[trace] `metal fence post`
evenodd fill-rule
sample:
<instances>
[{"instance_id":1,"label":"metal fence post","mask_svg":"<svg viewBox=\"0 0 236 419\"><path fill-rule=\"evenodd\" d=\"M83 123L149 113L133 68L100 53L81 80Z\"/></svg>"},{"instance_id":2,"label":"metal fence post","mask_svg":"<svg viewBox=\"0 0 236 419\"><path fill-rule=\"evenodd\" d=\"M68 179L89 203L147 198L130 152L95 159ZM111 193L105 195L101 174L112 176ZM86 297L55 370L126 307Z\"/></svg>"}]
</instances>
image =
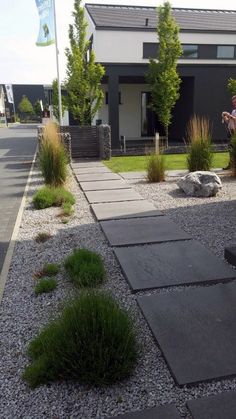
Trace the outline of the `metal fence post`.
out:
<instances>
[{"instance_id":1,"label":"metal fence post","mask_svg":"<svg viewBox=\"0 0 236 419\"><path fill-rule=\"evenodd\" d=\"M158 131L157 133L156 131L155 136L155 153L158 154L159 154L160 148L159 142L160 138Z\"/></svg>"}]
</instances>

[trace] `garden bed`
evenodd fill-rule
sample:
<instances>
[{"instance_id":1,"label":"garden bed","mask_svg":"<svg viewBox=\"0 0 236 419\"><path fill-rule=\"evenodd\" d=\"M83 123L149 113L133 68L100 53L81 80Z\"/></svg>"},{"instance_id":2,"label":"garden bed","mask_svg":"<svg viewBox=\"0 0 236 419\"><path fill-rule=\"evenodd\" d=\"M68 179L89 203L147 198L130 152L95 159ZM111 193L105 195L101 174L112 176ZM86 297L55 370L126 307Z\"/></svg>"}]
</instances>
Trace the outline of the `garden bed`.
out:
<instances>
[{"instance_id":1,"label":"garden bed","mask_svg":"<svg viewBox=\"0 0 236 419\"><path fill-rule=\"evenodd\" d=\"M94 220L87 202L74 178L70 178L69 189L76 196L75 212L67 224L62 224L59 208L51 208L38 211L34 210L31 202L33 194L42 184L37 168L34 168L26 206L0 309L1 316L0 333L0 375L0 416L6 418L18 418L22 417L37 418L77 418L86 419L111 417L124 412L140 410L157 405L174 403L180 411L183 418L189 418L185 405L188 400L205 395L215 394L232 389L236 389L236 379L218 381L213 383L196 385L190 388L180 388L176 385L136 303L136 296L132 295L111 249L108 245L98 223ZM73 381L57 382L30 390L21 377L25 367L29 362L26 352L28 343L51 318L55 318L67 300L79 293L67 278L63 268L57 277L58 287L50 294L43 294L36 297L34 292L35 280L32 273L39 271L45 263L62 263L63 259L71 253L74 248L85 248L99 253L104 260L107 273L107 282L101 287L111 292L122 307L126 309L134 320L139 344L139 357L137 367L131 379L113 386L98 388L80 385ZM225 178L222 192L216 198L202 199L187 198L177 188L175 182L170 181L160 184L135 183L134 186L142 195L151 200L182 227L222 257L223 248L232 244L234 240L232 230L236 224L235 205L235 181ZM36 243L35 238L41 232L49 233L52 237L44 243ZM152 292L171 292L170 289Z\"/></svg>"}]
</instances>

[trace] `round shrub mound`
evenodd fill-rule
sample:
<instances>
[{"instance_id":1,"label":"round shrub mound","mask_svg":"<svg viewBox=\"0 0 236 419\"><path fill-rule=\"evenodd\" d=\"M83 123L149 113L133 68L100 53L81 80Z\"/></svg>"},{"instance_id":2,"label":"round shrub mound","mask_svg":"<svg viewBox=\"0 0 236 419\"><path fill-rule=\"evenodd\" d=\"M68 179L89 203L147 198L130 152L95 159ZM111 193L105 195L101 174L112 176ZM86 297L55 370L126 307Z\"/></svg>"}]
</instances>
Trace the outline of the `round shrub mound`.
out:
<instances>
[{"instance_id":1,"label":"round shrub mound","mask_svg":"<svg viewBox=\"0 0 236 419\"><path fill-rule=\"evenodd\" d=\"M37 296L44 293L49 293L53 291L57 286L57 281L53 278L43 278L36 284L35 288L35 292L36 296Z\"/></svg>"},{"instance_id":2,"label":"round shrub mound","mask_svg":"<svg viewBox=\"0 0 236 419\"><path fill-rule=\"evenodd\" d=\"M91 293L84 292L81 296L65 308L60 318L47 326L29 345L28 354L32 360L32 364L26 368L23 378L33 387L60 379L77 379L80 383L94 385L107 385L129 378L135 366L137 355L135 333L130 319L127 313L119 307L112 297L104 293Z\"/></svg>"},{"instance_id":3,"label":"round shrub mound","mask_svg":"<svg viewBox=\"0 0 236 419\"><path fill-rule=\"evenodd\" d=\"M33 197L33 203L35 208L38 209L43 209L48 208L54 206L61 206L65 203L73 205L75 203L75 199L73 195L62 187L49 187L45 186L37 191Z\"/></svg>"},{"instance_id":4,"label":"round shrub mound","mask_svg":"<svg viewBox=\"0 0 236 419\"><path fill-rule=\"evenodd\" d=\"M93 287L99 285L104 282L105 276L105 270L103 262L100 256L96 253L90 251L86 249L76 249L72 254L65 259L64 265L67 272L71 280L76 286L81 287Z\"/></svg>"}]
</instances>

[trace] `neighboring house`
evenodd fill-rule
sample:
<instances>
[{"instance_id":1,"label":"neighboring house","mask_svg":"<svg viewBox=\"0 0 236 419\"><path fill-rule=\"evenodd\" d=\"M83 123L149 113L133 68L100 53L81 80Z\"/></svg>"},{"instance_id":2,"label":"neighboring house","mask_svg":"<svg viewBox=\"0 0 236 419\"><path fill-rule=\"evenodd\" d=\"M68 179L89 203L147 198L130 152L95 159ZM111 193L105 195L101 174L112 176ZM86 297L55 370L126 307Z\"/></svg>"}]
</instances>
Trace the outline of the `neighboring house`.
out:
<instances>
[{"instance_id":1,"label":"neighboring house","mask_svg":"<svg viewBox=\"0 0 236 419\"><path fill-rule=\"evenodd\" d=\"M104 123L110 123L112 130L112 149L120 148L120 136L124 135L129 138L139 138L152 137L156 131L163 132L156 116L149 107L150 99L150 89L145 80L149 59L157 57L158 44L156 31L157 17L156 9L152 7L144 7L86 4L85 9L86 18L88 22L88 34L91 41L91 48L95 51L96 61L104 65L106 72L103 82L103 87L105 95L104 104L96 117ZM183 49L183 55L179 61L178 69L182 79L180 98L176 105L173 115L173 122L170 129L170 140L175 141L182 141L185 136L186 124L194 113L209 117L211 123L214 140L224 140L225 132L221 122L221 110L230 110L230 95L227 89L227 82L230 77L236 78L236 11L188 9L173 8L173 14L180 27L180 38Z\"/></svg>"},{"instance_id":2,"label":"neighboring house","mask_svg":"<svg viewBox=\"0 0 236 419\"><path fill-rule=\"evenodd\" d=\"M52 103L52 85L43 85L29 84L25 85L19 84L13 84L12 86L15 105L16 113L18 113L18 106L22 99L23 95L27 96L33 106L37 101L37 100L41 100L45 107L49 108L52 117L53 114ZM5 93L6 107L8 111L8 119L10 120L14 115L13 104L7 102L7 96ZM65 112L63 119L63 125L69 125L69 118L68 111ZM4 93L5 85L0 84L0 114L1 112L1 89Z\"/></svg>"}]
</instances>

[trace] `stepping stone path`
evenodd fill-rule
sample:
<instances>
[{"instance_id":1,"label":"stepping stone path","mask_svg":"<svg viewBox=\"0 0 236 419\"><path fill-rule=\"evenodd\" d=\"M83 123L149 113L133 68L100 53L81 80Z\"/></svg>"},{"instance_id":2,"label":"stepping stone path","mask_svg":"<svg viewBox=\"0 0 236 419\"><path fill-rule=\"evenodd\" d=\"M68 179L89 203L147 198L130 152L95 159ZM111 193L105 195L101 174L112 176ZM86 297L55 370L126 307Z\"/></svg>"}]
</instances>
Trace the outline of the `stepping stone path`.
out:
<instances>
[{"instance_id":1,"label":"stepping stone path","mask_svg":"<svg viewBox=\"0 0 236 419\"><path fill-rule=\"evenodd\" d=\"M201 287L168 293L138 297L138 303L169 366L173 376L179 385L190 384L236 375L236 281L228 284L220 285L215 285L211 287Z\"/></svg>"},{"instance_id":2,"label":"stepping stone path","mask_svg":"<svg viewBox=\"0 0 236 419\"><path fill-rule=\"evenodd\" d=\"M76 175L90 174L97 173L95 174L104 173L110 173L110 170L105 167L85 167L79 168L74 169Z\"/></svg>"},{"instance_id":3,"label":"stepping stone path","mask_svg":"<svg viewBox=\"0 0 236 419\"><path fill-rule=\"evenodd\" d=\"M118 175L113 173L100 162L92 161L84 161L71 164L75 174L90 203L92 209L117 257L123 272L133 292L190 284L202 284L197 288L175 290L165 293L141 296L137 298L138 303L177 384L185 385L228 377L236 376L236 280L236 271L218 258L189 236L151 203L132 190L126 180L139 179L143 181L144 173L134 173ZM188 406L194 419L231 419L236 418L236 398L234 393L224 393L217 396L189 401ZM178 419L179 415L175 407L170 405L119 416L120 419ZM222 285L211 285L221 281ZM233 281L225 285L224 281ZM205 287L204 283L212 286Z\"/></svg>"},{"instance_id":4,"label":"stepping stone path","mask_svg":"<svg viewBox=\"0 0 236 419\"><path fill-rule=\"evenodd\" d=\"M156 217L139 218L105 221L101 222L101 227L111 246L122 246L142 244L162 242L169 241L190 239L191 238L166 216L158 216Z\"/></svg>"},{"instance_id":5,"label":"stepping stone path","mask_svg":"<svg viewBox=\"0 0 236 419\"><path fill-rule=\"evenodd\" d=\"M120 415L109 419L180 419L180 416L175 406L171 405L167 406L163 406L138 412L134 412L123 415Z\"/></svg>"},{"instance_id":6,"label":"stepping stone path","mask_svg":"<svg viewBox=\"0 0 236 419\"><path fill-rule=\"evenodd\" d=\"M124 274L133 291L138 291L171 286L199 283L214 283L218 281L229 280L235 278L235 272L225 263L217 258L197 241L192 240L190 241L184 241L170 242L145 246L115 248L114 251L121 266Z\"/></svg>"},{"instance_id":7,"label":"stepping stone path","mask_svg":"<svg viewBox=\"0 0 236 419\"><path fill-rule=\"evenodd\" d=\"M136 192L132 189L115 189L113 190L107 190L89 191L85 192L85 194L90 204L91 203L104 203L115 202L126 201L139 200L143 200L143 197Z\"/></svg>"},{"instance_id":8,"label":"stepping stone path","mask_svg":"<svg viewBox=\"0 0 236 419\"><path fill-rule=\"evenodd\" d=\"M136 201L120 202L118 206L117 203L110 203L94 204L91 206L94 213L98 221L113 219L132 218L150 217L163 215L153 204L145 200L140 201Z\"/></svg>"},{"instance_id":9,"label":"stepping stone path","mask_svg":"<svg viewBox=\"0 0 236 419\"><path fill-rule=\"evenodd\" d=\"M76 175L78 174L74 171L77 178L81 182L90 182L99 181L116 180L120 180L120 176L116 174L111 172L107 173L88 173L81 175L82 174Z\"/></svg>"},{"instance_id":10,"label":"stepping stone path","mask_svg":"<svg viewBox=\"0 0 236 419\"><path fill-rule=\"evenodd\" d=\"M80 185L83 191L93 191L121 189L126 189L128 188L127 183L121 180L117 180L111 181L113 180L110 180L106 181L86 182L81 182Z\"/></svg>"},{"instance_id":11,"label":"stepping stone path","mask_svg":"<svg viewBox=\"0 0 236 419\"><path fill-rule=\"evenodd\" d=\"M236 392L229 392L227 393L221 394L214 396L206 397L195 400L190 400L187 404L192 415L193 419L236 419Z\"/></svg>"},{"instance_id":12,"label":"stepping stone path","mask_svg":"<svg viewBox=\"0 0 236 419\"><path fill-rule=\"evenodd\" d=\"M231 247L225 248L225 259L231 264L236 267L236 246Z\"/></svg>"}]
</instances>

